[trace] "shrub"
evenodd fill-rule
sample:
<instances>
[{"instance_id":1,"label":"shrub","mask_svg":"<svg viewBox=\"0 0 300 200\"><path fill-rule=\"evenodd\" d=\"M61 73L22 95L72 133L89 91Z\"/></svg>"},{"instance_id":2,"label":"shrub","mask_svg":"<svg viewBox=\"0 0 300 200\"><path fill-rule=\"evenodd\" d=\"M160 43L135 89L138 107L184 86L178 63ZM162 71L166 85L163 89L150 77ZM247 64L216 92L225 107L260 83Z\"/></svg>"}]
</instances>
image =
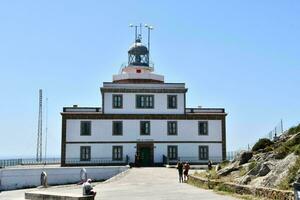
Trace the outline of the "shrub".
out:
<instances>
[{"instance_id":1,"label":"shrub","mask_svg":"<svg viewBox=\"0 0 300 200\"><path fill-rule=\"evenodd\" d=\"M280 147L275 150L276 155L275 158L278 159L282 159L286 157L290 152L290 148L285 145L281 145Z\"/></svg>"},{"instance_id":2,"label":"shrub","mask_svg":"<svg viewBox=\"0 0 300 200\"><path fill-rule=\"evenodd\" d=\"M256 144L253 146L252 151L256 151L262 149L264 149L269 146L273 144L274 143L270 140L266 138L261 138L263 139L259 139L257 143L256 141Z\"/></svg>"},{"instance_id":3,"label":"shrub","mask_svg":"<svg viewBox=\"0 0 300 200\"><path fill-rule=\"evenodd\" d=\"M248 171L249 171L256 167L257 166L257 162L255 161L254 161L250 163L248 167Z\"/></svg>"},{"instance_id":4,"label":"shrub","mask_svg":"<svg viewBox=\"0 0 300 200\"><path fill-rule=\"evenodd\" d=\"M300 144L296 146L295 147L294 152L295 154L300 156Z\"/></svg>"},{"instance_id":5,"label":"shrub","mask_svg":"<svg viewBox=\"0 0 300 200\"><path fill-rule=\"evenodd\" d=\"M235 192L232 188L228 187L224 184L219 184L216 188L216 190L230 193L234 193Z\"/></svg>"},{"instance_id":6,"label":"shrub","mask_svg":"<svg viewBox=\"0 0 300 200\"><path fill-rule=\"evenodd\" d=\"M247 171L248 172L245 167L243 167L239 169L239 176L243 176L246 175Z\"/></svg>"},{"instance_id":7,"label":"shrub","mask_svg":"<svg viewBox=\"0 0 300 200\"><path fill-rule=\"evenodd\" d=\"M300 144L300 133L294 136L289 140L284 143L289 147L290 147Z\"/></svg>"},{"instance_id":8,"label":"shrub","mask_svg":"<svg viewBox=\"0 0 300 200\"><path fill-rule=\"evenodd\" d=\"M221 168L225 167L226 166L231 162L227 160L225 160L220 163Z\"/></svg>"},{"instance_id":9,"label":"shrub","mask_svg":"<svg viewBox=\"0 0 300 200\"><path fill-rule=\"evenodd\" d=\"M288 134L295 134L300 132L300 124L296 125L298 126L293 127L288 130Z\"/></svg>"},{"instance_id":10,"label":"shrub","mask_svg":"<svg viewBox=\"0 0 300 200\"><path fill-rule=\"evenodd\" d=\"M273 148L271 146L267 146L264 150L264 152L268 152L273 151Z\"/></svg>"}]
</instances>

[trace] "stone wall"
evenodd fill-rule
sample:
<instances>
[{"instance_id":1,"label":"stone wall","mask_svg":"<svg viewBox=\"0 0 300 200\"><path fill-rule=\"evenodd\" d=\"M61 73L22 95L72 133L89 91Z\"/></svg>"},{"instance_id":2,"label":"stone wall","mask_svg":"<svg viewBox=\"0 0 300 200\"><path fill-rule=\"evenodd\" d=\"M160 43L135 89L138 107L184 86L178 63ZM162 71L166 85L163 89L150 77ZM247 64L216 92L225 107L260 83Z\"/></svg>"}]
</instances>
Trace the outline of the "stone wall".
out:
<instances>
[{"instance_id":1,"label":"stone wall","mask_svg":"<svg viewBox=\"0 0 300 200\"><path fill-rule=\"evenodd\" d=\"M268 188L260 187L256 187L245 185L241 185L233 183L223 182L216 180L210 180L192 175L191 174L188 182L199 187L202 187L212 189L217 187L221 190L227 191L239 194L253 195L254 196L272 199L273 200L294 200L294 192L292 191L287 191Z\"/></svg>"}]
</instances>

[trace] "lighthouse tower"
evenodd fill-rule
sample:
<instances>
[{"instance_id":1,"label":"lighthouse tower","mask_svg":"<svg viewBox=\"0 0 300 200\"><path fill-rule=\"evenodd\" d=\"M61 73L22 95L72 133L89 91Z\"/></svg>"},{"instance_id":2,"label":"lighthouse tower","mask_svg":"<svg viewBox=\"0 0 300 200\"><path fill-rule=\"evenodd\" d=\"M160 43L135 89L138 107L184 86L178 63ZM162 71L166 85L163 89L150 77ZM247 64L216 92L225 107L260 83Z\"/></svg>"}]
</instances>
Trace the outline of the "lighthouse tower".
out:
<instances>
[{"instance_id":1,"label":"lighthouse tower","mask_svg":"<svg viewBox=\"0 0 300 200\"><path fill-rule=\"evenodd\" d=\"M153 73L154 71L154 67L153 63L150 62L149 53L149 43L150 43L148 34L148 48L142 43L142 34L138 34L140 35L136 36L135 41L130 47L128 51L128 61L126 65L123 65L121 69L119 74L115 75L113 75L113 82L118 83L163 83L164 81L164 76ZM147 33L150 34L150 31Z\"/></svg>"}]
</instances>

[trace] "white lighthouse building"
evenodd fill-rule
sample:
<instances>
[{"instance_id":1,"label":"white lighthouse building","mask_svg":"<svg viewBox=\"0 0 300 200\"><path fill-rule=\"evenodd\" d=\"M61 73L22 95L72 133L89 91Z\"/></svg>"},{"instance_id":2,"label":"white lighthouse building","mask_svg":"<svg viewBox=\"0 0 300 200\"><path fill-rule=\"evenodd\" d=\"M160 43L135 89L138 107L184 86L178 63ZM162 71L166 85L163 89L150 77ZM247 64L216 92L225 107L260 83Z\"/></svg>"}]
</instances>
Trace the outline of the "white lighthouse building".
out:
<instances>
[{"instance_id":1,"label":"white lighthouse building","mask_svg":"<svg viewBox=\"0 0 300 200\"><path fill-rule=\"evenodd\" d=\"M149 47L143 45L139 35L128 51L128 62L117 75L113 75L113 82L104 82L101 88L102 107L64 107L62 114L62 123L61 166L91 165L118 165L131 163L141 166L156 166L179 161L188 161L193 164L205 163L209 160L219 162L226 159L226 126L225 119L227 114L223 108L186 108L186 95L187 89L184 83L168 83L164 81L164 75L154 74L154 68L149 61Z\"/></svg>"}]
</instances>

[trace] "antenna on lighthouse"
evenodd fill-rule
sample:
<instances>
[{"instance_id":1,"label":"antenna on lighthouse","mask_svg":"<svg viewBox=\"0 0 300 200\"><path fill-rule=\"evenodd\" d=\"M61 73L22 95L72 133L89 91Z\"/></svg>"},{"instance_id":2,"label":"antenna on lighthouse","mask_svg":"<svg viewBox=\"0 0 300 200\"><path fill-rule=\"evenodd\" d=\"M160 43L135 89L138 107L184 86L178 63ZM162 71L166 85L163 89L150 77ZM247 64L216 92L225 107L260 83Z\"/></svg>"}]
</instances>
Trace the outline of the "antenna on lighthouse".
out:
<instances>
[{"instance_id":1,"label":"antenna on lighthouse","mask_svg":"<svg viewBox=\"0 0 300 200\"><path fill-rule=\"evenodd\" d=\"M37 148L36 157L36 161L41 162L42 160L42 89L40 89L39 92L39 108L38 121L38 125L37 142Z\"/></svg>"},{"instance_id":2,"label":"antenna on lighthouse","mask_svg":"<svg viewBox=\"0 0 300 200\"><path fill-rule=\"evenodd\" d=\"M149 58L150 60L150 31L154 29L153 26L146 24L145 25L145 26L148 30L148 46Z\"/></svg>"}]
</instances>

